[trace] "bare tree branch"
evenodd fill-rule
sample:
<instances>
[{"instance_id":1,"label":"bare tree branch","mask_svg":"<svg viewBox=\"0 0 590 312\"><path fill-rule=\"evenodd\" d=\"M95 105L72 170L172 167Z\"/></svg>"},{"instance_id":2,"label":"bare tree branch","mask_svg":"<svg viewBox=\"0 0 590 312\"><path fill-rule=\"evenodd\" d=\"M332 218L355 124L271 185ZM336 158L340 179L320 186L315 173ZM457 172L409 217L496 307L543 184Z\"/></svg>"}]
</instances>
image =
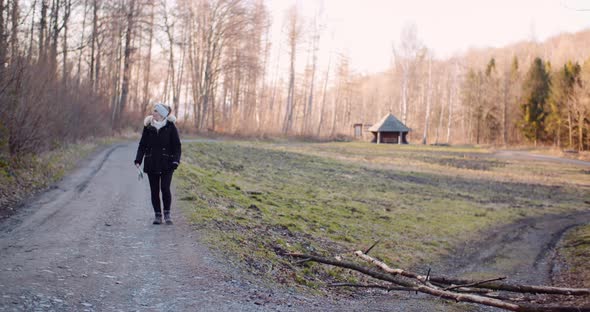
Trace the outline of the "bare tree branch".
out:
<instances>
[{"instance_id":1,"label":"bare tree branch","mask_svg":"<svg viewBox=\"0 0 590 312\"><path fill-rule=\"evenodd\" d=\"M376 265L382 272L354 263L320 256L297 253L290 253L286 255L297 258L302 258L307 260L339 267L350 269L380 280L390 282L403 288L459 302L467 302L500 308L512 311L538 312L541 311L553 312L574 311L590 311L589 307L549 306L535 305L524 303L516 303L506 300L495 299L490 296L479 295L471 293L457 292L441 289L427 282L426 276L419 275L399 269L392 269L382 262L372 258L358 250L355 255ZM588 291L588 289L570 289L569 293L583 293ZM545 288L544 286L533 286L538 290ZM415 281L405 278L413 278ZM403 276L404 278L398 277L397 275ZM493 282L485 281L488 284ZM425 284L420 283L424 280ZM429 280L434 281L432 277ZM523 289L518 287L515 289Z\"/></svg>"}]
</instances>

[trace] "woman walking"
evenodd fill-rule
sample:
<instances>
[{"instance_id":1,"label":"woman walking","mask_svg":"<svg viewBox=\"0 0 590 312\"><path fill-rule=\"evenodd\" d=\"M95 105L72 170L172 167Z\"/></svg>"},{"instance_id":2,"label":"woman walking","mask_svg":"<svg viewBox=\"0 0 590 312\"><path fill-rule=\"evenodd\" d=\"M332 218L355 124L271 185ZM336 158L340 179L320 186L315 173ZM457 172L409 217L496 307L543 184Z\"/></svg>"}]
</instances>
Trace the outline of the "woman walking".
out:
<instances>
[{"instance_id":1,"label":"woman walking","mask_svg":"<svg viewBox=\"0 0 590 312\"><path fill-rule=\"evenodd\" d=\"M162 224L162 214L160 200L160 190L162 194L164 219L167 224L173 224L170 213L171 201L171 194L170 187L173 173L180 163L181 151L181 145L178 132L175 124L176 118L170 114L171 108L163 104L156 104L153 113L145 118L143 132L139 144L134 164L139 168L143 160L144 165L142 170L148 175L151 193L151 201L155 214L155 218L153 224Z\"/></svg>"}]
</instances>

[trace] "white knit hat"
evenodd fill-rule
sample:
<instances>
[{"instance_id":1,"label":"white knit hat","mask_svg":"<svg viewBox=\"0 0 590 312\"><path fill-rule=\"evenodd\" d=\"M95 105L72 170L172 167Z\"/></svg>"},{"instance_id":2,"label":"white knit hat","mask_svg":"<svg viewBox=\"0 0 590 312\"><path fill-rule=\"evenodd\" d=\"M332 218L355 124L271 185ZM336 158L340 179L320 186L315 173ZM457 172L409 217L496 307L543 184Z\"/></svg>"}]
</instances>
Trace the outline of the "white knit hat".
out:
<instances>
[{"instance_id":1,"label":"white knit hat","mask_svg":"<svg viewBox=\"0 0 590 312\"><path fill-rule=\"evenodd\" d=\"M161 103L157 103L159 104L156 104L154 109L164 118L165 118L168 116L169 112L165 105Z\"/></svg>"}]
</instances>

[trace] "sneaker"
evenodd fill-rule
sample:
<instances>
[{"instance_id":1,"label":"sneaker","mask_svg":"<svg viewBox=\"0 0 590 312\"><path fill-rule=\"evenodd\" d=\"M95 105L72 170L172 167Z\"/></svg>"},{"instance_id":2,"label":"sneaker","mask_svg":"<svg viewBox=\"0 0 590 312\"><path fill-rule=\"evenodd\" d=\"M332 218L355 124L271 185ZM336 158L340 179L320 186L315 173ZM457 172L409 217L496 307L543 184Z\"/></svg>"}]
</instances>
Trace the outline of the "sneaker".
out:
<instances>
[{"instance_id":1,"label":"sneaker","mask_svg":"<svg viewBox=\"0 0 590 312\"><path fill-rule=\"evenodd\" d=\"M162 224L162 216L160 215L156 215L154 219L153 224L156 225Z\"/></svg>"},{"instance_id":2,"label":"sneaker","mask_svg":"<svg viewBox=\"0 0 590 312\"><path fill-rule=\"evenodd\" d=\"M173 223L171 219L170 212L165 212L164 215L164 219L166 224L168 225L172 225Z\"/></svg>"}]
</instances>

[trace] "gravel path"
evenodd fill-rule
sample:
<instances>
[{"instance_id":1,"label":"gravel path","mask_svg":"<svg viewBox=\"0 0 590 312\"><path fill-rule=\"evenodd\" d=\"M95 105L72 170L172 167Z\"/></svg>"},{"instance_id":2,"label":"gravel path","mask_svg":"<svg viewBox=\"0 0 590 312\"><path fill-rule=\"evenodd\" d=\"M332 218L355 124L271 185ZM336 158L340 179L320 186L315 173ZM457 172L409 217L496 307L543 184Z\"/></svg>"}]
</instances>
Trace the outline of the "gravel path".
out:
<instances>
[{"instance_id":1,"label":"gravel path","mask_svg":"<svg viewBox=\"0 0 590 312\"><path fill-rule=\"evenodd\" d=\"M54 187L25 204L16 215L0 223L0 311L335 311L453 311L458 305L450 305L421 295L368 293L361 298L334 299L321 297L304 296L292 290L265 285L246 275L231 268L221 259L216 258L199 240L198 233L191 228L182 213L174 211L175 225L151 226L152 212L149 201L149 187L147 181L138 182L136 169L131 165L137 144L130 143L113 146L95 155Z\"/></svg>"}]
</instances>

